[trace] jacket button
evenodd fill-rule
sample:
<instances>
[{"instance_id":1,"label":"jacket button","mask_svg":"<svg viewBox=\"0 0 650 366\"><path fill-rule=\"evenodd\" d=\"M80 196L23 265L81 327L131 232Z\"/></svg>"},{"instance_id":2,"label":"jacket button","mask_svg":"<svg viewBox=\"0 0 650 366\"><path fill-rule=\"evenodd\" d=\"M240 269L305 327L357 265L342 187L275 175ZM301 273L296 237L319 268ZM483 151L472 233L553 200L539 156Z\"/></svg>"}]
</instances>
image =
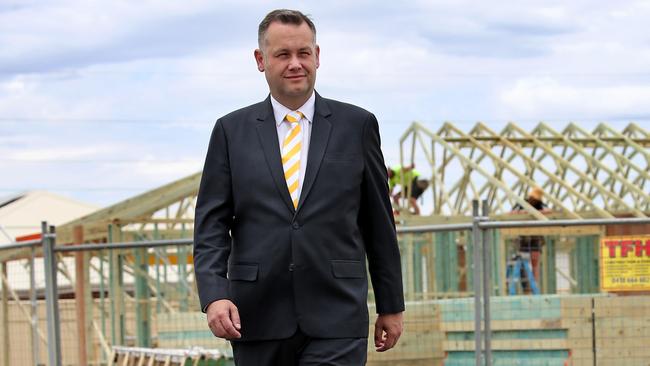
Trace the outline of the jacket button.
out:
<instances>
[{"instance_id":1,"label":"jacket button","mask_svg":"<svg viewBox=\"0 0 650 366\"><path fill-rule=\"evenodd\" d=\"M298 230L300 227L300 225L296 222L295 221L292 225L292 226L294 230Z\"/></svg>"},{"instance_id":2,"label":"jacket button","mask_svg":"<svg viewBox=\"0 0 650 366\"><path fill-rule=\"evenodd\" d=\"M289 271L292 272L294 271L295 267L296 266L292 263L290 264L289 265Z\"/></svg>"}]
</instances>

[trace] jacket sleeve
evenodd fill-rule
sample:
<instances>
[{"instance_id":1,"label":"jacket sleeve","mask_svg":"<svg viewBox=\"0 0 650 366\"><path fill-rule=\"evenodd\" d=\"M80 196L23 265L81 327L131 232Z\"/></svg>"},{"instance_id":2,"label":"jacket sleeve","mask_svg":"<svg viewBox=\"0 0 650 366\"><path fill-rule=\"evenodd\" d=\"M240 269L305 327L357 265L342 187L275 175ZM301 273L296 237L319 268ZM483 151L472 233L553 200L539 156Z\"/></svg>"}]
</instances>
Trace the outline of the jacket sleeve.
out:
<instances>
[{"instance_id":1,"label":"jacket sleeve","mask_svg":"<svg viewBox=\"0 0 650 366\"><path fill-rule=\"evenodd\" d=\"M228 259L231 249L231 241L230 230L233 220L233 206L231 180L227 141L222 122L218 120L212 132L204 165L196 204L194 230L194 268L202 312L205 312L209 304L217 300L230 298L227 275Z\"/></svg>"},{"instance_id":2,"label":"jacket sleeve","mask_svg":"<svg viewBox=\"0 0 650 366\"><path fill-rule=\"evenodd\" d=\"M389 196L387 180L387 172L380 146L380 139L377 119L373 114L369 114L364 125L363 141L364 155L364 172L362 186L362 195L359 221L367 253L370 275L374 291L377 314L404 312L404 302L400 256L391 204Z\"/></svg>"}]
</instances>

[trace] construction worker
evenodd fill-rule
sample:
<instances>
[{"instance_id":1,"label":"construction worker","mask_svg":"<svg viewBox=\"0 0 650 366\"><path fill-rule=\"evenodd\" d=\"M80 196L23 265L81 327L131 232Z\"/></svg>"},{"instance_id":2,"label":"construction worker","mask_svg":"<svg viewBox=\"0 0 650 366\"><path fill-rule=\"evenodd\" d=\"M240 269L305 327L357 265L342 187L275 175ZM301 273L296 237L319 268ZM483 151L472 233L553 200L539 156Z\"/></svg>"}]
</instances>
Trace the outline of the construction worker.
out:
<instances>
[{"instance_id":1,"label":"construction worker","mask_svg":"<svg viewBox=\"0 0 650 366\"><path fill-rule=\"evenodd\" d=\"M532 236L520 236L518 239L518 252L530 258L530 263L535 282L539 283L540 278L539 271L539 263L541 255L541 250L545 243L545 240L543 236L536 235ZM549 212L548 206L543 201L544 191L539 187L533 187L530 191L525 201L537 210L543 213ZM513 208L512 213L523 213L527 212L521 204L517 203ZM527 281L523 281L522 285L526 293L530 293L530 287Z\"/></svg>"},{"instance_id":2,"label":"construction worker","mask_svg":"<svg viewBox=\"0 0 650 366\"><path fill-rule=\"evenodd\" d=\"M401 165L396 165L392 167L387 167L388 180L390 195L392 196L395 207L399 207L402 190L394 194L393 192L396 185L401 185L403 190L406 184L410 185L407 193L409 193L408 203L409 209L412 209L412 213L416 215L420 215L420 209L417 200L427 188L429 184L428 180L424 179L420 179L420 173L414 169L416 165L412 164L409 166L402 167Z\"/></svg>"}]
</instances>

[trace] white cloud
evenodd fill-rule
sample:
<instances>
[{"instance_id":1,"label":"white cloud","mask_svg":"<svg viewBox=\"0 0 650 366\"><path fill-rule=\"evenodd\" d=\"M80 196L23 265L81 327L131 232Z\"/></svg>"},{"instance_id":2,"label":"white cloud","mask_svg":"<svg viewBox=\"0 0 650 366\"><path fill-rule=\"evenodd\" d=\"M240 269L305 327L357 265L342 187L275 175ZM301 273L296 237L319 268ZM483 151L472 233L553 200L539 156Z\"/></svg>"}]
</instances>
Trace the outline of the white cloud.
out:
<instances>
[{"instance_id":1,"label":"white cloud","mask_svg":"<svg viewBox=\"0 0 650 366\"><path fill-rule=\"evenodd\" d=\"M194 161L187 160L187 161L170 162L162 164L158 163L152 163L145 158L127 167L117 168L126 177L130 174L134 174L140 182L147 183L151 182L163 185L162 184L176 180L199 171L202 169L203 162L193 157Z\"/></svg>"},{"instance_id":2,"label":"white cloud","mask_svg":"<svg viewBox=\"0 0 650 366\"><path fill-rule=\"evenodd\" d=\"M36 134L17 134L13 135L0 135L0 146L7 146L7 147L11 145L15 146L26 145L32 143L36 143L37 144L43 141L43 136Z\"/></svg>"},{"instance_id":3,"label":"white cloud","mask_svg":"<svg viewBox=\"0 0 650 366\"><path fill-rule=\"evenodd\" d=\"M537 9L537 13L544 18L555 21L564 21L568 19L567 9L561 6L552 6L548 7L544 7Z\"/></svg>"},{"instance_id":4,"label":"white cloud","mask_svg":"<svg viewBox=\"0 0 650 366\"><path fill-rule=\"evenodd\" d=\"M5 82L0 83L0 90L5 93L10 94L20 94L25 92L27 88L26 82L24 81L22 77L17 77L12 80Z\"/></svg>"},{"instance_id":5,"label":"white cloud","mask_svg":"<svg viewBox=\"0 0 650 366\"><path fill-rule=\"evenodd\" d=\"M513 111L528 118L535 117L542 119L546 117L571 119L576 118L605 118L641 115L650 115L650 106L648 102L650 98L650 85L594 86L581 86L564 84L552 78L527 78L516 81L513 86L502 91L500 96L505 108Z\"/></svg>"},{"instance_id":6,"label":"white cloud","mask_svg":"<svg viewBox=\"0 0 650 366\"><path fill-rule=\"evenodd\" d=\"M55 122L59 119L74 120L94 116L105 115L107 105L103 105L102 96L75 82L78 78L68 74L54 73L56 74L17 75L0 83L0 119L5 120L15 118L18 122L23 119L36 119L40 118ZM95 88L101 89L101 84Z\"/></svg>"},{"instance_id":7,"label":"white cloud","mask_svg":"<svg viewBox=\"0 0 650 366\"><path fill-rule=\"evenodd\" d=\"M223 16L238 8L232 6L237 2L223 1L217 3L205 0L170 2L148 1L144 2L112 1L109 5L101 1L66 1L21 7L0 13L0 47L11 52L0 52L0 67L17 72L34 72L56 70L118 60L128 60L140 57L155 57L162 54L173 57L169 45L179 48L193 44L195 39L202 35L201 29L189 29L197 22L204 27L225 22ZM193 33L191 37L179 38L178 26ZM159 37L168 31L167 37ZM218 14L218 22L213 21ZM214 29L206 30L205 34Z\"/></svg>"},{"instance_id":8,"label":"white cloud","mask_svg":"<svg viewBox=\"0 0 650 366\"><path fill-rule=\"evenodd\" d=\"M79 159L88 160L102 156L106 156L121 151L120 147L116 145L107 145L109 144L100 145L94 144L86 146L61 146L47 147L43 148L30 146L26 149L13 149L9 151L0 152L4 159L36 161L55 161L59 159L67 160L74 159Z\"/></svg>"},{"instance_id":9,"label":"white cloud","mask_svg":"<svg viewBox=\"0 0 650 366\"><path fill-rule=\"evenodd\" d=\"M57 187L153 187L199 170L215 118L264 98L268 90L263 74L257 72L251 55L256 43L256 25L268 9L287 5L278 1L257 1L111 2L70 0L4 7L0 16L0 155L38 159L65 159L132 160L128 163L74 164L3 164L8 174L0 188L39 185ZM315 19L322 51L317 88L324 96L356 103L374 112L380 121L383 149L391 162L398 160L398 139L413 119L424 122L434 132L445 119L468 131L476 120L490 121L496 131L508 120L539 120L551 117L589 117L597 120L630 114L650 115L644 101L650 100L650 45L647 28L650 6L646 1L593 2L505 1L493 2L424 0L410 2L336 1L328 3L300 3ZM127 193L106 192L100 198L105 204ZM75 196L95 197L80 189Z\"/></svg>"}]
</instances>

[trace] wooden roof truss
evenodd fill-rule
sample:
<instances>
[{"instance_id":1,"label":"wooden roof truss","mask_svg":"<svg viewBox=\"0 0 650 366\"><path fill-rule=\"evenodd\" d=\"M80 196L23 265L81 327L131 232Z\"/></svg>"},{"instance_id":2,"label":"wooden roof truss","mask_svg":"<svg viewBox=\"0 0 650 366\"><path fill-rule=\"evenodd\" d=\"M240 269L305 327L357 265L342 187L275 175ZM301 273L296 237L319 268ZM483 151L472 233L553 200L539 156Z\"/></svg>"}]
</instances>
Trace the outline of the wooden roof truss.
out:
<instances>
[{"instance_id":1,"label":"wooden roof truss","mask_svg":"<svg viewBox=\"0 0 650 366\"><path fill-rule=\"evenodd\" d=\"M529 132L510 122L500 132L479 121L468 133L446 121L436 133L432 132L416 121L401 138L400 155L403 165L424 160L429 164L434 215L471 216L471 201L475 198L487 199L493 214L506 214L518 202L534 219L543 220L548 219L523 200L531 187L538 186L545 191L545 200L554 212L561 212L566 218L597 217L607 218L619 215L646 217L650 212L650 134L632 122L620 132L601 122L591 133L575 123L569 123L561 132L542 122ZM418 170L426 171L418 163Z\"/></svg>"}]
</instances>

